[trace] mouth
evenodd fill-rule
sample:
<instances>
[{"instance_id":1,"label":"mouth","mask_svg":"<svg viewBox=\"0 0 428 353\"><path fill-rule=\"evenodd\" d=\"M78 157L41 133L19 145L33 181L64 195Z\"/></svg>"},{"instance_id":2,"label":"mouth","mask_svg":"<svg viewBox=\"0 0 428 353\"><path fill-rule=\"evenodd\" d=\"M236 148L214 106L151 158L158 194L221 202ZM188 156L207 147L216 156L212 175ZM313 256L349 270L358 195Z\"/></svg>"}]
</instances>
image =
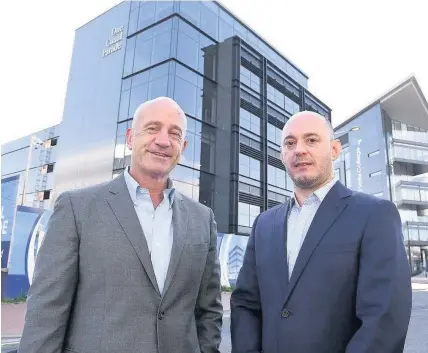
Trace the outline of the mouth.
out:
<instances>
[{"instance_id":1,"label":"mouth","mask_svg":"<svg viewBox=\"0 0 428 353\"><path fill-rule=\"evenodd\" d=\"M152 154L159 157L164 158L168 158L171 156L169 155L164 153L158 152L149 152Z\"/></svg>"},{"instance_id":2,"label":"mouth","mask_svg":"<svg viewBox=\"0 0 428 353\"><path fill-rule=\"evenodd\" d=\"M306 162L297 162L299 163L295 163L294 166L298 168L302 167L306 167L312 165L312 163Z\"/></svg>"}]
</instances>

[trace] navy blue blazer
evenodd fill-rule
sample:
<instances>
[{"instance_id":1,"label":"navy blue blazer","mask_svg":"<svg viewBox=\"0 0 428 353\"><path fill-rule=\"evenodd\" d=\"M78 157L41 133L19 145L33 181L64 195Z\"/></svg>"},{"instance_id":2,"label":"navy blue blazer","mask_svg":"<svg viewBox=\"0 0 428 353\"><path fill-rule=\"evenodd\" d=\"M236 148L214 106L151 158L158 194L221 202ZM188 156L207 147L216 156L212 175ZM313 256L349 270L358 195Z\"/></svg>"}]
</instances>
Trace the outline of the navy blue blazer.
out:
<instances>
[{"instance_id":1,"label":"navy blue blazer","mask_svg":"<svg viewBox=\"0 0 428 353\"><path fill-rule=\"evenodd\" d=\"M349 190L338 181L328 193L318 209L303 243L289 281L286 251L288 202L261 213L254 222L236 287L231 297L231 321L232 353L262 352L267 353L399 353L403 352L411 311L412 296L410 271L403 242L400 215L392 202Z\"/></svg>"}]
</instances>

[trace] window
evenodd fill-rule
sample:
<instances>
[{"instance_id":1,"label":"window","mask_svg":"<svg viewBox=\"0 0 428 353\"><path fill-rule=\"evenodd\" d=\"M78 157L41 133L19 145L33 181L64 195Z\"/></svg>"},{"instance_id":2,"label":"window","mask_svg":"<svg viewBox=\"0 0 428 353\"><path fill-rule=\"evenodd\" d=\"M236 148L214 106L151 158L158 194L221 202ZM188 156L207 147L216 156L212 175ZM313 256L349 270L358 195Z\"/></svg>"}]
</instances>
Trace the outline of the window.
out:
<instances>
[{"instance_id":1,"label":"window","mask_svg":"<svg viewBox=\"0 0 428 353\"><path fill-rule=\"evenodd\" d=\"M148 100L160 96L168 96L168 75L170 66L169 62L153 68L149 70L147 70L132 77L131 82L131 89L127 91L122 91L119 112L119 122L133 117L134 114L139 105Z\"/></svg>"},{"instance_id":2,"label":"window","mask_svg":"<svg viewBox=\"0 0 428 353\"><path fill-rule=\"evenodd\" d=\"M261 191L260 187L258 187L247 184L240 182L239 183L239 191L242 192L253 195L260 196L261 196Z\"/></svg>"},{"instance_id":3,"label":"window","mask_svg":"<svg viewBox=\"0 0 428 353\"><path fill-rule=\"evenodd\" d=\"M327 108L320 106L322 105L311 98L307 95L305 95L305 108L308 110L316 112L323 116L328 117L329 115Z\"/></svg>"},{"instance_id":4,"label":"window","mask_svg":"<svg viewBox=\"0 0 428 353\"><path fill-rule=\"evenodd\" d=\"M208 77L215 80L215 69L216 65L212 64L216 57L215 48L215 43L207 37L185 22L179 19L175 19L178 23L178 27L176 55L177 60L191 67L191 68ZM180 4L182 7L185 2L181 2ZM209 65L205 65L207 62Z\"/></svg>"},{"instance_id":5,"label":"window","mask_svg":"<svg viewBox=\"0 0 428 353\"><path fill-rule=\"evenodd\" d=\"M133 72L141 71L149 67L166 60L171 57L171 44L172 22L172 18L166 21L141 33L136 36L135 52L133 68Z\"/></svg>"},{"instance_id":6,"label":"window","mask_svg":"<svg viewBox=\"0 0 428 353\"><path fill-rule=\"evenodd\" d=\"M341 177L340 168L338 168L334 170L334 178L335 180L339 180L339 181L341 180L340 175Z\"/></svg>"},{"instance_id":7,"label":"window","mask_svg":"<svg viewBox=\"0 0 428 353\"><path fill-rule=\"evenodd\" d=\"M204 170L208 172L214 172L215 134L215 129L209 125L188 117L186 139L188 142L187 146L182 155L179 163L193 168Z\"/></svg>"},{"instance_id":8,"label":"window","mask_svg":"<svg viewBox=\"0 0 428 353\"><path fill-rule=\"evenodd\" d=\"M38 197L39 201L47 200L50 199L50 190L44 190L46 191L42 191L38 193Z\"/></svg>"},{"instance_id":9,"label":"window","mask_svg":"<svg viewBox=\"0 0 428 353\"><path fill-rule=\"evenodd\" d=\"M260 180L260 165L261 165L260 161L247 156L242 154L239 154L239 174L253 179Z\"/></svg>"},{"instance_id":10,"label":"window","mask_svg":"<svg viewBox=\"0 0 428 353\"><path fill-rule=\"evenodd\" d=\"M214 5L217 11L213 13L212 9L209 9L204 2L201 2L201 10L200 27L202 31L203 31L216 40L218 40L218 6Z\"/></svg>"},{"instance_id":11,"label":"window","mask_svg":"<svg viewBox=\"0 0 428 353\"><path fill-rule=\"evenodd\" d=\"M270 165L268 165L268 183L275 186L285 189L286 189L286 172L283 170Z\"/></svg>"},{"instance_id":12,"label":"window","mask_svg":"<svg viewBox=\"0 0 428 353\"><path fill-rule=\"evenodd\" d=\"M257 116L242 108L240 108L240 126L258 135L260 135L260 118Z\"/></svg>"},{"instance_id":13,"label":"window","mask_svg":"<svg viewBox=\"0 0 428 353\"><path fill-rule=\"evenodd\" d=\"M47 173L52 173L54 169L54 164L48 164L47 167Z\"/></svg>"},{"instance_id":14,"label":"window","mask_svg":"<svg viewBox=\"0 0 428 353\"><path fill-rule=\"evenodd\" d=\"M47 147L52 147L57 145L58 138L54 137L56 138L53 138L47 141L46 146Z\"/></svg>"},{"instance_id":15,"label":"window","mask_svg":"<svg viewBox=\"0 0 428 353\"><path fill-rule=\"evenodd\" d=\"M368 156L369 158L377 155L380 154L380 151L378 150L375 151L368 154Z\"/></svg>"},{"instance_id":16,"label":"window","mask_svg":"<svg viewBox=\"0 0 428 353\"><path fill-rule=\"evenodd\" d=\"M174 63L176 75L175 80L173 97L186 114L199 119L203 121L215 124L216 120L216 116L217 94L215 84L199 75L191 71L179 64Z\"/></svg>"},{"instance_id":17,"label":"window","mask_svg":"<svg viewBox=\"0 0 428 353\"><path fill-rule=\"evenodd\" d=\"M260 77L259 77L254 73L249 70L243 66L241 66L240 73L240 79L241 83L242 83L254 90L258 93L260 93Z\"/></svg>"},{"instance_id":18,"label":"window","mask_svg":"<svg viewBox=\"0 0 428 353\"><path fill-rule=\"evenodd\" d=\"M269 123L267 125L267 136L268 140L280 146L282 145L281 138L282 140L282 130L273 125Z\"/></svg>"},{"instance_id":19,"label":"window","mask_svg":"<svg viewBox=\"0 0 428 353\"><path fill-rule=\"evenodd\" d=\"M196 170L189 168L183 166L177 165L173 170L170 175L171 179L173 180L174 184L178 191L187 196L195 200L199 201L199 184L200 172Z\"/></svg>"},{"instance_id":20,"label":"window","mask_svg":"<svg viewBox=\"0 0 428 353\"><path fill-rule=\"evenodd\" d=\"M380 176L381 175L381 171L375 171L377 172L370 173L369 176L372 177Z\"/></svg>"},{"instance_id":21,"label":"window","mask_svg":"<svg viewBox=\"0 0 428 353\"><path fill-rule=\"evenodd\" d=\"M116 139L113 168L114 170L121 169L130 164L130 159L131 151L127 148L126 143L126 136L125 136L127 128L131 127L132 124L132 120L129 120L118 124Z\"/></svg>"},{"instance_id":22,"label":"window","mask_svg":"<svg viewBox=\"0 0 428 353\"><path fill-rule=\"evenodd\" d=\"M260 211L260 207L255 205L246 204L246 203L239 202L238 205L238 225L248 227L252 227L253 224L257 216L259 215Z\"/></svg>"},{"instance_id":23,"label":"window","mask_svg":"<svg viewBox=\"0 0 428 353\"><path fill-rule=\"evenodd\" d=\"M267 96L269 100L277 105L286 111L291 114L294 114L300 111L300 106L296 103L286 96L281 92L269 84L267 86Z\"/></svg>"}]
</instances>

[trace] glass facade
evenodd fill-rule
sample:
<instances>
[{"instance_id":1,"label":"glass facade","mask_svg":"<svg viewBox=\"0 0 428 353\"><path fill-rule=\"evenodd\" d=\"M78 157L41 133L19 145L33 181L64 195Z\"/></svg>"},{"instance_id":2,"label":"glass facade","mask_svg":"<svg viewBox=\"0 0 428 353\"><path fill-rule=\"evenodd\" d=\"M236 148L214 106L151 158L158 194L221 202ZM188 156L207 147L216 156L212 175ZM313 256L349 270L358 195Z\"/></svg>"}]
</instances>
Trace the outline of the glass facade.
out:
<instances>
[{"instance_id":1,"label":"glass facade","mask_svg":"<svg viewBox=\"0 0 428 353\"><path fill-rule=\"evenodd\" d=\"M31 155L29 160L30 144L31 136L26 137L13 141L2 146L1 161L1 177L4 178L19 175L18 193L18 204L21 204L22 196L24 189L24 179L25 181L25 194L23 200L23 205L31 207L50 209L53 205L52 201L53 197L54 178L56 167L57 155L57 151L59 140L59 126L54 126L31 135L44 143L40 144L34 142L31 146ZM26 178L26 171L28 161L28 175Z\"/></svg>"},{"instance_id":2,"label":"glass facade","mask_svg":"<svg viewBox=\"0 0 428 353\"><path fill-rule=\"evenodd\" d=\"M126 148L125 137L126 129L131 127L134 112L142 102L160 96L169 96L178 102L188 117L187 137L188 145L171 177L182 193L213 208L221 232L248 234L255 218L261 211L285 201L291 195L292 186L280 159L281 131L284 124L291 115L311 105L330 118L330 110L306 90L307 78L302 72L276 52L265 42L218 4L214 2L135 1L130 3L130 13L124 60L113 167L113 176L117 176L130 161L130 151ZM228 212L221 216L225 200L229 205ZM222 150L225 145L229 146L226 152Z\"/></svg>"}]
</instances>

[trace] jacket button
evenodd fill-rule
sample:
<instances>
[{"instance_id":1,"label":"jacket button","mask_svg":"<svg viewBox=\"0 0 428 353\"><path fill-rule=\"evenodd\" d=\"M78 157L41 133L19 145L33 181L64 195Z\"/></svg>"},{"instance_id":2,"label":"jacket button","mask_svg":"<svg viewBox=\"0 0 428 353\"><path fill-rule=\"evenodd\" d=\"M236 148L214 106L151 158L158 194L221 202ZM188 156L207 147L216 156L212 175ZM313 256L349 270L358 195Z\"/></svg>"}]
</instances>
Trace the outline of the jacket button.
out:
<instances>
[{"instance_id":1,"label":"jacket button","mask_svg":"<svg viewBox=\"0 0 428 353\"><path fill-rule=\"evenodd\" d=\"M289 310L285 309L281 311L283 312L281 313L282 317L287 318L289 317L291 313L290 312Z\"/></svg>"},{"instance_id":2,"label":"jacket button","mask_svg":"<svg viewBox=\"0 0 428 353\"><path fill-rule=\"evenodd\" d=\"M164 312L160 312L158 316L159 320L162 320L164 318L165 314Z\"/></svg>"}]
</instances>

